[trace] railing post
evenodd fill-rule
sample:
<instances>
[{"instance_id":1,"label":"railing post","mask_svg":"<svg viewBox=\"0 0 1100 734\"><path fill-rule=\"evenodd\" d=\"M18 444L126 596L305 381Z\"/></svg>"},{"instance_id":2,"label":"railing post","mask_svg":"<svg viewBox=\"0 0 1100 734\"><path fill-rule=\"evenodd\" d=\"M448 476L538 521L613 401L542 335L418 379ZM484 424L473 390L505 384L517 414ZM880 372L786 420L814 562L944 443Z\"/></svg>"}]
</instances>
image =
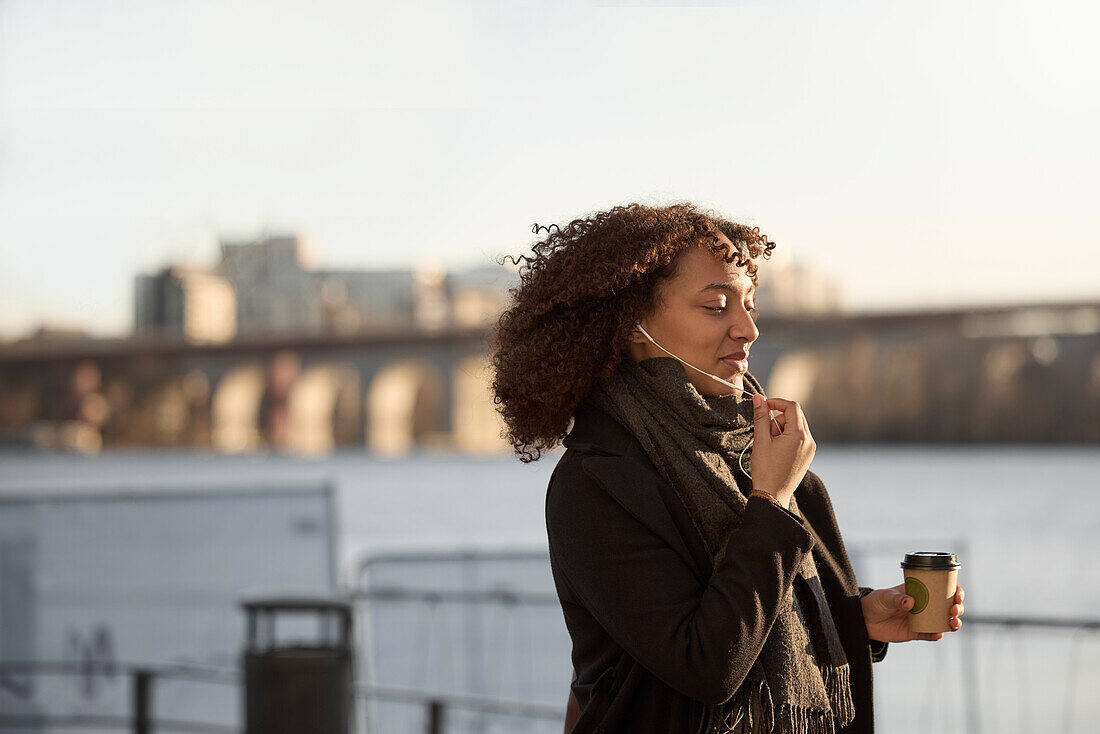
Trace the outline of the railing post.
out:
<instances>
[{"instance_id":1,"label":"railing post","mask_svg":"<svg viewBox=\"0 0 1100 734\"><path fill-rule=\"evenodd\" d=\"M968 634L963 635L964 640L960 650L962 662L961 668L964 679L963 686L966 692L965 703L966 730L968 734L982 734L981 709L979 700L980 694L980 688L977 640L975 636L976 629L972 628ZM970 547L966 537L955 538L954 544L963 557L970 558Z\"/></svg>"},{"instance_id":2,"label":"railing post","mask_svg":"<svg viewBox=\"0 0 1100 734\"><path fill-rule=\"evenodd\" d=\"M979 699L980 691L980 683L978 679L977 650L975 635L976 630L972 627L968 634L963 635L963 644L960 649L963 663L962 667L964 680L966 725L966 731L970 734L982 734Z\"/></svg>"},{"instance_id":3,"label":"railing post","mask_svg":"<svg viewBox=\"0 0 1100 734\"><path fill-rule=\"evenodd\" d=\"M445 704L441 701L436 699L429 702L427 734L442 734L444 730L445 710Z\"/></svg>"},{"instance_id":4,"label":"railing post","mask_svg":"<svg viewBox=\"0 0 1100 734\"><path fill-rule=\"evenodd\" d=\"M152 711L151 707L152 701L153 671L144 669L138 669L133 672L132 705L132 718L133 734L152 734Z\"/></svg>"}]
</instances>

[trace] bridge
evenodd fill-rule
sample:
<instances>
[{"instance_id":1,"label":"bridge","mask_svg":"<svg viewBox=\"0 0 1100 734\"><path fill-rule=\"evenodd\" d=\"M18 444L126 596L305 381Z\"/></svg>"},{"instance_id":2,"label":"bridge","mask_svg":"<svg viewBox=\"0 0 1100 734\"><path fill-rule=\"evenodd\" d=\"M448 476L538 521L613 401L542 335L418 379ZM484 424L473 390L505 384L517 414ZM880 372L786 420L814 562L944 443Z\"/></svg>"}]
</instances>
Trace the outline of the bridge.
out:
<instances>
[{"instance_id":1,"label":"bridge","mask_svg":"<svg viewBox=\"0 0 1100 734\"><path fill-rule=\"evenodd\" d=\"M191 447L232 453L271 449L306 455L323 454L342 447L357 447L392 456L423 448L492 455L508 451L490 395L486 328L373 332L350 335L276 335L221 344L191 344L175 337L20 342L0 347L0 446L73 448L92 453L102 448ZM946 311L761 318L761 339L752 347L751 368L769 394L798 400L805 409L816 440L883 442L1041 442L1100 443L1100 301L1094 302L1020 305Z\"/></svg>"}]
</instances>

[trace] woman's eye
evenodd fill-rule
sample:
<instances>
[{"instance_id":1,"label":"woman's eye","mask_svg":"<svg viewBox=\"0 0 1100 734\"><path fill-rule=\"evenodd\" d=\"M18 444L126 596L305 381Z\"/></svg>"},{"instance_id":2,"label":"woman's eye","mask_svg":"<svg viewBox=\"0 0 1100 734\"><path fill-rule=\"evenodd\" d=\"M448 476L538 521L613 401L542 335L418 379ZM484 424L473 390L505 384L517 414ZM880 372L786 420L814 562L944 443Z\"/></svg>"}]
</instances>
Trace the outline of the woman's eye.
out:
<instances>
[{"instance_id":1,"label":"woman's eye","mask_svg":"<svg viewBox=\"0 0 1100 734\"><path fill-rule=\"evenodd\" d=\"M759 313L758 309L754 306L749 306L747 310L751 318L755 319L758 317ZM715 307L709 306L704 306L704 308L713 312L720 313L726 310L726 306L719 306Z\"/></svg>"}]
</instances>

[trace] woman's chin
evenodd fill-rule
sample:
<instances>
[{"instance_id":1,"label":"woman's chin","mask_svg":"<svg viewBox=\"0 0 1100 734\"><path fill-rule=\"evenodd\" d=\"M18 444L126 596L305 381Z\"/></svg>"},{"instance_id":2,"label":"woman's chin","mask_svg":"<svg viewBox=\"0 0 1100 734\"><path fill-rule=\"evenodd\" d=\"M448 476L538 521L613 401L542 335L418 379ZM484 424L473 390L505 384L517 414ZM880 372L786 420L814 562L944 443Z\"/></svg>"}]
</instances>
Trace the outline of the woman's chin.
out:
<instances>
[{"instance_id":1,"label":"woman's chin","mask_svg":"<svg viewBox=\"0 0 1100 734\"><path fill-rule=\"evenodd\" d=\"M723 363L722 366L714 371L715 375L735 385L740 389L744 390L744 376L747 372L747 362L743 367L740 365L732 369L727 365Z\"/></svg>"},{"instance_id":2,"label":"woman's chin","mask_svg":"<svg viewBox=\"0 0 1100 734\"><path fill-rule=\"evenodd\" d=\"M708 384L703 385L695 382L695 386L699 393L705 397L726 397L730 396L738 398L748 394L743 387L743 381L737 376L727 376L715 373L719 377L732 383L736 388L721 384L713 380L707 380Z\"/></svg>"}]
</instances>

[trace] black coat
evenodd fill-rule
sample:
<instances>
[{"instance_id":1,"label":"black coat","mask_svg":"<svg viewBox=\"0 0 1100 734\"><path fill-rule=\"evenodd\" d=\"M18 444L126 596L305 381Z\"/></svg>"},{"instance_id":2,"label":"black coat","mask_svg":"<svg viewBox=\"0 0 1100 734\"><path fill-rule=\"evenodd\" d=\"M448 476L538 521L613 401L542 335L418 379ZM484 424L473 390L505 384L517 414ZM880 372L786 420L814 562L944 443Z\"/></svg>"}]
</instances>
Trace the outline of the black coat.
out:
<instances>
[{"instance_id":1,"label":"black coat","mask_svg":"<svg viewBox=\"0 0 1100 734\"><path fill-rule=\"evenodd\" d=\"M855 719L842 733L873 732L872 661L884 658L887 644L868 641L860 600L861 593L842 542L827 492L818 476L808 471L795 495L805 519L762 498L749 498L741 525L729 539L736 547L713 573L703 540L670 486L657 471L640 444L620 423L587 402L581 403L550 481L545 503L552 574L573 645L572 658L577 677L570 686L582 711L573 733L691 734L702 716L702 704L729 700L746 677L761 649L806 552L812 549L824 591L849 662Z\"/></svg>"}]
</instances>

